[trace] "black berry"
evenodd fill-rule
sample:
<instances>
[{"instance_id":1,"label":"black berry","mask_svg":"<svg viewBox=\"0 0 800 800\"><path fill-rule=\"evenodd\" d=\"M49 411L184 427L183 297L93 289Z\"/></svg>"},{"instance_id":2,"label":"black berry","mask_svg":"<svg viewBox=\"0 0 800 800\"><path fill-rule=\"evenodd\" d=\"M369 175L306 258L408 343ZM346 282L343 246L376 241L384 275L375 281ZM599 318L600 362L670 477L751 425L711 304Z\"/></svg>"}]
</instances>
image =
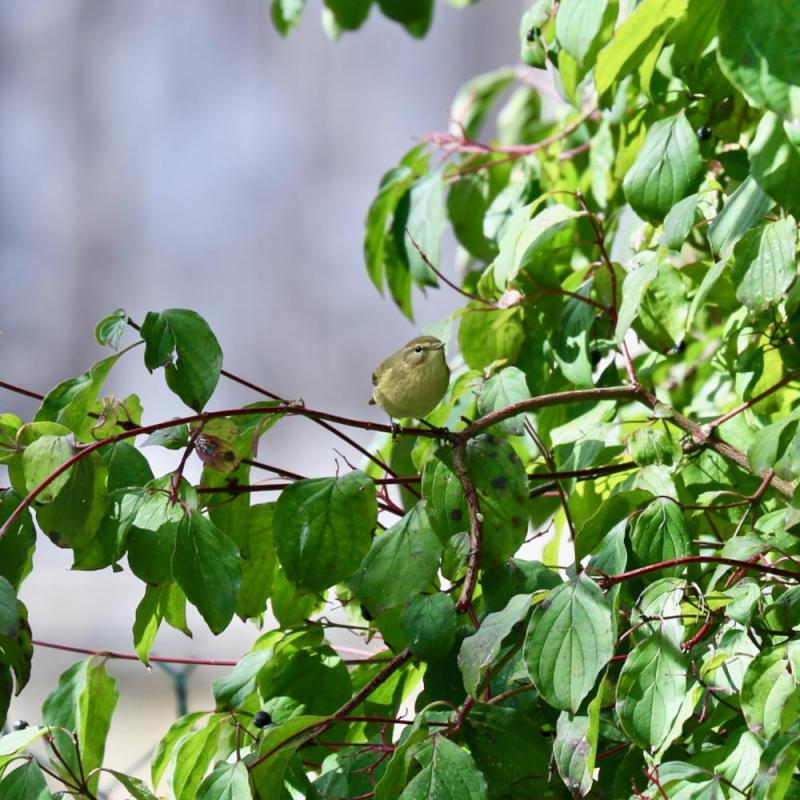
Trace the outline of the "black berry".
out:
<instances>
[{"instance_id":1,"label":"black berry","mask_svg":"<svg viewBox=\"0 0 800 800\"><path fill-rule=\"evenodd\" d=\"M253 719L253 723L257 728L262 729L271 724L272 723L272 719L271 715L267 712L262 710L255 713Z\"/></svg>"},{"instance_id":2,"label":"black berry","mask_svg":"<svg viewBox=\"0 0 800 800\"><path fill-rule=\"evenodd\" d=\"M28 721L22 720L16 720L12 726L13 730L20 731L26 729L29 725Z\"/></svg>"},{"instance_id":3,"label":"black berry","mask_svg":"<svg viewBox=\"0 0 800 800\"><path fill-rule=\"evenodd\" d=\"M706 126L702 126L696 130L696 135L701 141L705 141L711 138L712 133L710 128Z\"/></svg>"}]
</instances>

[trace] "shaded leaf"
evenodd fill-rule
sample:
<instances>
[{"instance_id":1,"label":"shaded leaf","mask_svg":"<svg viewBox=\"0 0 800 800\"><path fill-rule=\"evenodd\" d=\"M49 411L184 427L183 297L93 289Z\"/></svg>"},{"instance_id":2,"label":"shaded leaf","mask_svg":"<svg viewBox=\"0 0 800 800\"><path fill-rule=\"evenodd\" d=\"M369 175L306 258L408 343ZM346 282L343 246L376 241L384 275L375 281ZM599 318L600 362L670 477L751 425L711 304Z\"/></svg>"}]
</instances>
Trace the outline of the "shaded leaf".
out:
<instances>
[{"instance_id":1,"label":"shaded leaf","mask_svg":"<svg viewBox=\"0 0 800 800\"><path fill-rule=\"evenodd\" d=\"M503 610L489 614L484 618L477 632L463 640L458 657L458 665L462 674L465 688L470 695L476 696L476 691L488 675L490 669L500 652L503 642L513 629L525 619L530 608L531 600L530 595L520 594L511 598Z\"/></svg>"},{"instance_id":2,"label":"shaded leaf","mask_svg":"<svg viewBox=\"0 0 800 800\"><path fill-rule=\"evenodd\" d=\"M192 511L178 523L172 564L174 577L190 602L195 605L213 633L218 634L227 627L234 613L237 594L241 577L241 567L236 546L230 539L217 529L208 518L196 511Z\"/></svg>"},{"instance_id":3,"label":"shaded leaf","mask_svg":"<svg viewBox=\"0 0 800 800\"><path fill-rule=\"evenodd\" d=\"M415 657L425 661L434 661L447 655L455 642L457 621L455 607L449 595L444 593L420 595L411 599L403 609L401 620L409 647Z\"/></svg>"},{"instance_id":4,"label":"shaded leaf","mask_svg":"<svg viewBox=\"0 0 800 800\"><path fill-rule=\"evenodd\" d=\"M719 19L719 62L727 77L747 98L753 106L768 108L786 118L800 116L800 56L794 47L786 46L787 42L795 42L800 36L800 10L796 5L783 3L779 0L740 0L734 3L728 3Z\"/></svg>"},{"instance_id":5,"label":"shaded leaf","mask_svg":"<svg viewBox=\"0 0 800 800\"><path fill-rule=\"evenodd\" d=\"M289 580L298 587L316 591L323 590L349 577L370 548L371 536L377 517L377 504L374 484L362 471L355 470L340 478L324 478L298 481L285 489L277 502L273 518L273 534L278 558Z\"/></svg>"},{"instance_id":6,"label":"shaded leaf","mask_svg":"<svg viewBox=\"0 0 800 800\"><path fill-rule=\"evenodd\" d=\"M442 544L431 529L424 504L420 503L387 531L378 535L374 540L356 575L350 581L351 589L373 615L403 604L429 586L435 580Z\"/></svg>"}]
</instances>

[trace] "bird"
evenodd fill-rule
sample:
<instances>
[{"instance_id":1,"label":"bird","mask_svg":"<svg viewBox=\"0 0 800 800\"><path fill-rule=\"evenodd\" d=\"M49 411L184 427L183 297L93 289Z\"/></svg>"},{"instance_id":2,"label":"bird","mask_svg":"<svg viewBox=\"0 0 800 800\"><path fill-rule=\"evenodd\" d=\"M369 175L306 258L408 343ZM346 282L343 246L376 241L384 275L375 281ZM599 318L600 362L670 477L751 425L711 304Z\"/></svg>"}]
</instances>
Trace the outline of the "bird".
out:
<instances>
[{"instance_id":1,"label":"bird","mask_svg":"<svg viewBox=\"0 0 800 800\"><path fill-rule=\"evenodd\" d=\"M379 405L392 419L411 418L422 420L440 403L448 388L450 371L445 359L444 343L434 336L425 335L414 338L397 351L385 359L372 373L373 393L369 403Z\"/></svg>"}]
</instances>

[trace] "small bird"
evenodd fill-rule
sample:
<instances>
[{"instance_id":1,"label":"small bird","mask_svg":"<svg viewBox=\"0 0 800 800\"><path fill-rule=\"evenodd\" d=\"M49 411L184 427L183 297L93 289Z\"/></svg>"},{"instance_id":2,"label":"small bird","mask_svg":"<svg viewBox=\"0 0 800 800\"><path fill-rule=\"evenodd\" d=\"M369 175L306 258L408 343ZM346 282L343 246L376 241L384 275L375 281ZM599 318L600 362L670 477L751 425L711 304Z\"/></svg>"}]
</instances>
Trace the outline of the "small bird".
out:
<instances>
[{"instance_id":1,"label":"small bird","mask_svg":"<svg viewBox=\"0 0 800 800\"><path fill-rule=\"evenodd\" d=\"M445 359L443 342L432 336L420 336L413 339L382 362L372 374L373 394L370 404L377 404L392 418L410 417L421 420L435 408L444 396L448 388L450 371Z\"/></svg>"}]
</instances>

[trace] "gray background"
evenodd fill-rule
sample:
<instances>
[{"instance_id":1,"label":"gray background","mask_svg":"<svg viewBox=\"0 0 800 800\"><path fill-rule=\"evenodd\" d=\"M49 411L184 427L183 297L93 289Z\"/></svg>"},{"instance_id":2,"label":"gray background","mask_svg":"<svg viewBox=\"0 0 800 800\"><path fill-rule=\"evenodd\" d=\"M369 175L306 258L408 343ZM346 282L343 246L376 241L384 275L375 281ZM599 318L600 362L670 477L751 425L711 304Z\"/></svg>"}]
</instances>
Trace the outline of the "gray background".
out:
<instances>
[{"instance_id":1,"label":"gray background","mask_svg":"<svg viewBox=\"0 0 800 800\"><path fill-rule=\"evenodd\" d=\"M521 0L487 0L460 12L438 0L433 29L421 43L374 12L364 29L331 44L318 25L320 2L309 0L304 23L285 41L273 32L267 0L2 0L0 18L0 379L43 392L107 354L92 340L95 322L120 305L140 321L148 309L192 307L208 320L223 346L226 368L286 396L301 397L311 406L358 417L380 416L368 406L370 369L425 324L445 316L461 304L447 289L416 297L417 323L408 323L389 301L380 298L365 275L361 250L364 217L381 175L423 134L447 127L447 108L458 87L472 75L517 61L519 19L527 4ZM70 558L42 538L33 573L22 588L36 638L101 649L132 650L130 627L143 587L128 575L69 573ZM107 764L125 771L164 733L175 712L168 677L116 660L109 667L120 682L121 700L112 725ZM265 441L262 458L308 474L331 474L337 442L305 421L280 424ZM162 375L147 376L137 350L118 363L104 391L122 396L137 390L148 422L186 413L179 401L164 389ZM215 639L194 615L194 641L162 630L153 652L236 659L255 638L256 630L237 623ZM60 672L79 657L37 648L31 684L12 705L12 717L38 720L41 702ZM191 709L212 708L208 682L224 672L203 667L191 678ZM225 407L252 401L257 397L223 379L210 406ZM0 390L0 409L30 418L37 404ZM153 449L154 466L159 474L174 467L176 454ZM452 257L442 267L452 275Z\"/></svg>"}]
</instances>

